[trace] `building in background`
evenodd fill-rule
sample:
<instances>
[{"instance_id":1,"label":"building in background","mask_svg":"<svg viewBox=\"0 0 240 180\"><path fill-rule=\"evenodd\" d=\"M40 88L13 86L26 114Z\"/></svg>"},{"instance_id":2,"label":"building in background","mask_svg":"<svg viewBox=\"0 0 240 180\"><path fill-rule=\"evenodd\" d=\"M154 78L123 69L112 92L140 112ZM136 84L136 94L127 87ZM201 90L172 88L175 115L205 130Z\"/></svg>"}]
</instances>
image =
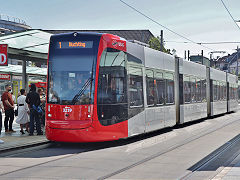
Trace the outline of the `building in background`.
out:
<instances>
[{"instance_id":1,"label":"building in background","mask_svg":"<svg viewBox=\"0 0 240 180\"><path fill-rule=\"evenodd\" d=\"M190 56L190 61L197 63L202 64L208 67L210 67L211 63L209 58L199 55L194 55Z\"/></svg>"},{"instance_id":2,"label":"building in background","mask_svg":"<svg viewBox=\"0 0 240 180\"><path fill-rule=\"evenodd\" d=\"M216 61L215 67L218 69L235 74L236 74L238 71L238 76L240 74L239 70L240 72L240 60L239 62L240 56L240 50L237 54L237 52L232 53L234 54L229 54L226 56L224 56L220 58ZM237 65L238 66L238 70L237 72Z\"/></svg>"},{"instance_id":3,"label":"building in background","mask_svg":"<svg viewBox=\"0 0 240 180\"><path fill-rule=\"evenodd\" d=\"M26 22L18 18L6 15L0 14L0 35L3 34L10 34L16 32L23 31L28 29L32 29L31 28L30 26L26 24Z\"/></svg>"}]
</instances>

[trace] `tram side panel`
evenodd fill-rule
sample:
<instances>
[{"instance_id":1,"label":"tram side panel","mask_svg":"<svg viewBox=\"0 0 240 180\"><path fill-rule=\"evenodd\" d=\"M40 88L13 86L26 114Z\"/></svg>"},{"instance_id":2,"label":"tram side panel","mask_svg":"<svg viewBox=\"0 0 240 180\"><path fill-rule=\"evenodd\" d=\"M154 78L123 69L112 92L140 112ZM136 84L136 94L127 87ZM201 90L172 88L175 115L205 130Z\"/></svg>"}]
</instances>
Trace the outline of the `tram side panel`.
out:
<instances>
[{"instance_id":1,"label":"tram side panel","mask_svg":"<svg viewBox=\"0 0 240 180\"><path fill-rule=\"evenodd\" d=\"M180 74L180 78L182 75L182 80L180 80L181 85L179 86L183 89L178 92L183 93L179 96L182 98L180 105L180 123L183 123L207 117L207 111L206 90L207 89L206 82L206 66L180 59L181 63L178 64L180 64L179 69L181 69Z\"/></svg>"},{"instance_id":2,"label":"tram side panel","mask_svg":"<svg viewBox=\"0 0 240 180\"><path fill-rule=\"evenodd\" d=\"M127 66L127 82L128 104L128 137L144 133L145 131L145 121L144 100L143 75L144 65L145 63L144 50L143 46L126 41L127 53ZM140 84L141 88L138 88Z\"/></svg>"},{"instance_id":3,"label":"tram side panel","mask_svg":"<svg viewBox=\"0 0 240 180\"><path fill-rule=\"evenodd\" d=\"M228 107L227 111L230 112L239 110L238 109L238 97L237 93L238 89L238 77L235 75L228 73L227 74L227 83L228 89L227 93L228 91L227 97L228 103L227 107Z\"/></svg>"},{"instance_id":4,"label":"tram side panel","mask_svg":"<svg viewBox=\"0 0 240 180\"><path fill-rule=\"evenodd\" d=\"M237 98L238 100L237 99L238 103L237 110L240 110L240 81L238 81L238 87L237 94Z\"/></svg>"},{"instance_id":5,"label":"tram side panel","mask_svg":"<svg viewBox=\"0 0 240 180\"><path fill-rule=\"evenodd\" d=\"M175 61L174 57L164 53L146 47L144 48L145 60L145 65L146 71L145 69L146 85L146 94L145 113L146 123L145 121L146 132L147 132L175 125L176 123L176 107L174 98L175 98L174 92L175 83L174 85L175 71ZM151 82L153 83L151 88ZM154 91L153 95L151 91Z\"/></svg>"},{"instance_id":6,"label":"tram side panel","mask_svg":"<svg viewBox=\"0 0 240 180\"><path fill-rule=\"evenodd\" d=\"M212 116L222 114L227 112L227 87L226 76L226 72L225 72L211 68L210 69L210 103L211 111L210 115Z\"/></svg>"}]
</instances>

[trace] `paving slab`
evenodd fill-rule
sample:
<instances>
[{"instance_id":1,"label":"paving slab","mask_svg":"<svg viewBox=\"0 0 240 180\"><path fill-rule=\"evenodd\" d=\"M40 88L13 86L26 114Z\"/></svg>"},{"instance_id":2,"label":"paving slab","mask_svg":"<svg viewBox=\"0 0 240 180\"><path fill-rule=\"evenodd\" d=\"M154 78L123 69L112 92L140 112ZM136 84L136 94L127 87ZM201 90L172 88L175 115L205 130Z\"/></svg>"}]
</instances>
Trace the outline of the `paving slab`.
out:
<instances>
[{"instance_id":1,"label":"paving slab","mask_svg":"<svg viewBox=\"0 0 240 180\"><path fill-rule=\"evenodd\" d=\"M20 132L20 125L16 123L16 116L13 123L13 128L16 132L11 133L9 132L5 132L4 126L0 135L0 153L4 151L6 151L18 148L35 145L50 142L46 139L45 135L41 135L37 136L38 135L31 136L30 137L26 131L25 134L22 135ZM3 113L2 120L3 125L4 123L4 119L5 117ZM42 128L44 132L44 128L42 126Z\"/></svg>"}]
</instances>

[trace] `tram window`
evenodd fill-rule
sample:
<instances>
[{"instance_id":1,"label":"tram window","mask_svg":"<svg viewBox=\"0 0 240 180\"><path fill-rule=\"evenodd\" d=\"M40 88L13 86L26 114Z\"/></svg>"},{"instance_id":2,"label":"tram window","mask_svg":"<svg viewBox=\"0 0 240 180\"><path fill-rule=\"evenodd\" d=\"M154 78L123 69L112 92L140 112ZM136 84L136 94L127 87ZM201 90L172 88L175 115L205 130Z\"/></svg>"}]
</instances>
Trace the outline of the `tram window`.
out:
<instances>
[{"instance_id":1,"label":"tram window","mask_svg":"<svg viewBox=\"0 0 240 180\"><path fill-rule=\"evenodd\" d=\"M235 99L235 85L233 85L233 99Z\"/></svg>"},{"instance_id":2,"label":"tram window","mask_svg":"<svg viewBox=\"0 0 240 180\"><path fill-rule=\"evenodd\" d=\"M234 85L234 100L237 99L237 85Z\"/></svg>"},{"instance_id":3,"label":"tram window","mask_svg":"<svg viewBox=\"0 0 240 180\"><path fill-rule=\"evenodd\" d=\"M198 77L196 80L196 100L197 102L201 102L201 81Z\"/></svg>"},{"instance_id":4,"label":"tram window","mask_svg":"<svg viewBox=\"0 0 240 180\"><path fill-rule=\"evenodd\" d=\"M238 87L234 84L229 84L229 92L230 96L229 94L230 98L230 99L235 100L233 99L237 99L237 88L235 87Z\"/></svg>"},{"instance_id":5,"label":"tram window","mask_svg":"<svg viewBox=\"0 0 240 180\"><path fill-rule=\"evenodd\" d=\"M190 77L186 76L184 76L183 80L184 80L183 84L184 92L184 103L190 103L191 101L191 88Z\"/></svg>"},{"instance_id":6,"label":"tram window","mask_svg":"<svg viewBox=\"0 0 240 180\"><path fill-rule=\"evenodd\" d=\"M129 91L130 107L142 107L143 105L143 79L142 70L141 68L129 67L129 78L130 76L129 83Z\"/></svg>"},{"instance_id":7,"label":"tram window","mask_svg":"<svg viewBox=\"0 0 240 180\"><path fill-rule=\"evenodd\" d=\"M224 100L226 100L227 92L226 83L224 83L223 90L223 94Z\"/></svg>"},{"instance_id":8,"label":"tram window","mask_svg":"<svg viewBox=\"0 0 240 180\"><path fill-rule=\"evenodd\" d=\"M232 87L233 95L232 99L236 98L235 97L235 89L233 84Z\"/></svg>"},{"instance_id":9,"label":"tram window","mask_svg":"<svg viewBox=\"0 0 240 180\"><path fill-rule=\"evenodd\" d=\"M234 85L234 99L236 99L236 87Z\"/></svg>"},{"instance_id":10,"label":"tram window","mask_svg":"<svg viewBox=\"0 0 240 180\"><path fill-rule=\"evenodd\" d=\"M201 98L202 102L206 102L206 81L207 80L203 79L201 81Z\"/></svg>"},{"instance_id":11,"label":"tram window","mask_svg":"<svg viewBox=\"0 0 240 180\"><path fill-rule=\"evenodd\" d=\"M232 99L235 99L235 92L234 83L232 86L233 95Z\"/></svg>"},{"instance_id":12,"label":"tram window","mask_svg":"<svg viewBox=\"0 0 240 180\"><path fill-rule=\"evenodd\" d=\"M218 92L217 81L213 80L213 100L216 101L218 100Z\"/></svg>"},{"instance_id":13,"label":"tram window","mask_svg":"<svg viewBox=\"0 0 240 180\"><path fill-rule=\"evenodd\" d=\"M219 90L218 95L219 95L218 100L222 100L222 83L220 81L218 87Z\"/></svg>"},{"instance_id":14,"label":"tram window","mask_svg":"<svg viewBox=\"0 0 240 180\"><path fill-rule=\"evenodd\" d=\"M226 84L222 82L221 85L221 100L225 100L225 95L224 92L225 94L224 89L224 85Z\"/></svg>"},{"instance_id":15,"label":"tram window","mask_svg":"<svg viewBox=\"0 0 240 180\"><path fill-rule=\"evenodd\" d=\"M174 104L174 75L171 73L165 73L165 76L167 88L166 100L166 104Z\"/></svg>"},{"instance_id":16,"label":"tram window","mask_svg":"<svg viewBox=\"0 0 240 180\"><path fill-rule=\"evenodd\" d=\"M221 94L221 99L224 100L225 99L224 94L224 83L222 83L221 86L222 89L221 90L222 96Z\"/></svg>"},{"instance_id":17,"label":"tram window","mask_svg":"<svg viewBox=\"0 0 240 180\"><path fill-rule=\"evenodd\" d=\"M238 94L237 99L240 99L240 86L237 87L237 92Z\"/></svg>"},{"instance_id":18,"label":"tram window","mask_svg":"<svg viewBox=\"0 0 240 180\"><path fill-rule=\"evenodd\" d=\"M234 99L234 88L232 84L231 89L232 92L231 99Z\"/></svg>"},{"instance_id":19,"label":"tram window","mask_svg":"<svg viewBox=\"0 0 240 180\"><path fill-rule=\"evenodd\" d=\"M229 99L232 99L232 87L230 86L232 86L229 82Z\"/></svg>"},{"instance_id":20,"label":"tram window","mask_svg":"<svg viewBox=\"0 0 240 180\"><path fill-rule=\"evenodd\" d=\"M238 98L237 92L238 88L238 87L239 86L235 85L235 98L233 99L237 100Z\"/></svg>"},{"instance_id":21,"label":"tram window","mask_svg":"<svg viewBox=\"0 0 240 180\"><path fill-rule=\"evenodd\" d=\"M221 82L217 81L217 90L218 88L217 92L218 90L217 95L218 96L217 98L218 102L220 99L220 95L221 97L220 92L221 92L220 87L220 83Z\"/></svg>"},{"instance_id":22,"label":"tram window","mask_svg":"<svg viewBox=\"0 0 240 180\"><path fill-rule=\"evenodd\" d=\"M166 82L163 78L163 73L161 73L157 72L155 75L156 82L157 96L157 104L159 105L163 105L165 101L166 91Z\"/></svg>"},{"instance_id":23,"label":"tram window","mask_svg":"<svg viewBox=\"0 0 240 180\"><path fill-rule=\"evenodd\" d=\"M124 66L125 64L125 56L124 52L115 49L107 48L107 50L103 52L102 57L100 62L99 73L99 82L98 95L98 99L101 104L107 104L122 103L126 102L126 71Z\"/></svg>"},{"instance_id":24,"label":"tram window","mask_svg":"<svg viewBox=\"0 0 240 180\"><path fill-rule=\"evenodd\" d=\"M196 79L192 77L190 78L191 80L191 102L194 102L192 103L196 102Z\"/></svg>"},{"instance_id":25,"label":"tram window","mask_svg":"<svg viewBox=\"0 0 240 180\"><path fill-rule=\"evenodd\" d=\"M238 85L235 85L235 100L239 99L238 98L238 91L237 93L238 89Z\"/></svg>"},{"instance_id":26,"label":"tram window","mask_svg":"<svg viewBox=\"0 0 240 180\"><path fill-rule=\"evenodd\" d=\"M118 123L127 119L128 115L127 100L127 74L125 66L126 57L125 52L110 48L106 48L103 52L101 57L99 69L98 88L97 100L98 108L98 118L101 124L105 126Z\"/></svg>"},{"instance_id":27,"label":"tram window","mask_svg":"<svg viewBox=\"0 0 240 180\"><path fill-rule=\"evenodd\" d=\"M147 103L149 106L153 106L155 104L154 100L155 94L154 82L153 71L151 70L146 70L146 87L147 99Z\"/></svg>"},{"instance_id":28,"label":"tram window","mask_svg":"<svg viewBox=\"0 0 240 180\"><path fill-rule=\"evenodd\" d=\"M129 62L133 62L138 64L142 64L142 60L141 60L138 58L128 53L127 54L127 59Z\"/></svg>"}]
</instances>

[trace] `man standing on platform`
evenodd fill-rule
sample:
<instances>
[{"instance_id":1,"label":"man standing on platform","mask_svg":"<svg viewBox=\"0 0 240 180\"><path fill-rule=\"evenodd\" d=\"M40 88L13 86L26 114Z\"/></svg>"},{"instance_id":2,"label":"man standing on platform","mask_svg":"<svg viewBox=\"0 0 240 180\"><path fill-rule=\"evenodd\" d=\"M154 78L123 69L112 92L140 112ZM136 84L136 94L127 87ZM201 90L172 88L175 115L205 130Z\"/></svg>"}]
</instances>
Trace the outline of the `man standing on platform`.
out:
<instances>
[{"instance_id":1,"label":"man standing on platform","mask_svg":"<svg viewBox=\"0 0 240 180\"><path fill-rule=\"evenodd\" d=\"M5 128L5 132L15 132L12 128L12 126L14 118L14 104L11 93L10 94L11 88L11 86L7 84L5 87L5 91L2 95L1 101L2 100L5 112L5 119L4 124Z\"/></svg>"},{"instance_id":2,"label":"man standing on platform","mask_svg":"<svg viewBox=\"0 0 240 180\"><path fill-rule=\"evenodd\" d=\"M37 135L43 135L43 133L41 129L40 119L38 111L35 109L34 108L35 105L35 108L39 106L40 104L40 97L38 93L36 92L36 88L35 84L31 84L30 92L28 93L25 102L29 105L30 113L30 131L29 135L32 136L34 131L34 122L36 122Z\"/></svg>"}]
</instances>

